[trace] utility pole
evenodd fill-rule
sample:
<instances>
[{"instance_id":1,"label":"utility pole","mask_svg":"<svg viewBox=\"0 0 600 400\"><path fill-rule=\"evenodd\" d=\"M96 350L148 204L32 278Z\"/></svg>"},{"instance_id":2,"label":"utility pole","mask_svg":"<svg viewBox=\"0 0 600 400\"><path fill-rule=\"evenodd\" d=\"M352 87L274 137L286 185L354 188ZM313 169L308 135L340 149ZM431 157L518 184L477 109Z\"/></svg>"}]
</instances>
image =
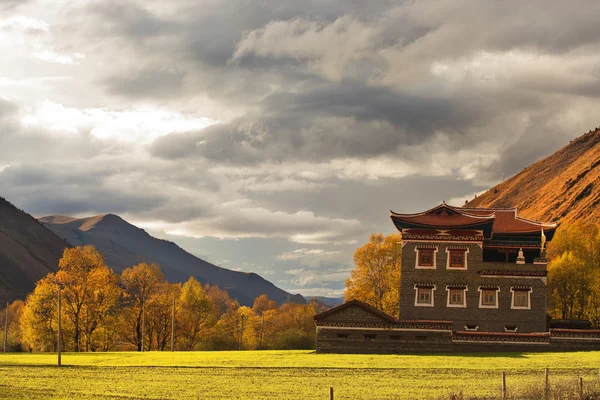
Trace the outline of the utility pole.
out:
<instances>
[{"instance_id":1,"label":"utility pole","mask_svg":"<svg viewBox=\"0 0 600 400\"><path fill-rule=\"evenodd\" d=\"M259 346L259 350L262 350L263 335L264 321L264 312L261 316L261 324L260 337Z\"/></svg>"},{"instance_id":2,"label":"utility pole","mask_svg":"<svg viewBox=\"0 0 600 400\"><path fill-rule=\"evenodd\" d=\"M145 300L143 297L142 302L142 320L141 339L141 351L144 352L144 346L145 326Z\"/></svg>"},{"instance_id":3,"label":"utility pole","mask_svg":"<svg viewBox=\"0 0 600 400\"><path fill-rule=\"evenodd\" d=\"M239 342L239 350L242 350L242 346L244 326L244 315L242 315L241 318L241 326Z\"/></svg>"},{"instance_id":4,"label":"utility pole","mask_svg":"<svg viewBox=\"0 0 600 400\"><path fill-rule=\"evenodd\" d=\"M5 320L4 339L4 353L8 352L7 351L8 332L9 320L9 311L8 306L9 308L9 304L7 301L6 306L6 315Z\"/></svg>"},{"instance_id":5,"label":"utility pole","mask_svg":"<svg viewBox=\"0 0 600 400\"><path fill-rule=\"evenodd\" d=\"M175 351L174 350L174 337L175 317L175 296L173 296L172 313L172 317L171 336L171 352Z\"/></svg>"},{"instance_id":6,"label":"utility pole","mask_svg":"<svg viewBox=\"0 0 600 400\"><path fill-rule=\"evenodd\" d=\"M59 284L58 293L58 315L57 336L57 347L58 367L61 367L61 289Z\"/></svg>"}]
</instances>

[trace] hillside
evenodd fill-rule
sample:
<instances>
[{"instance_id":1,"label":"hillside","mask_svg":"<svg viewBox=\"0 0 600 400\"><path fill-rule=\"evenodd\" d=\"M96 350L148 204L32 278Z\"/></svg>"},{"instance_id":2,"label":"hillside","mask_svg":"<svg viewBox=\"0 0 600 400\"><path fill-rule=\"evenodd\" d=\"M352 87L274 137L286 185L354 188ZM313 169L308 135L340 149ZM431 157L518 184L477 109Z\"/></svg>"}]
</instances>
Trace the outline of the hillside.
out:
<instances>
[{"instance_id":1,"label":"hillside","mask_svg":"<svg viewBox=\"0 0 600 400\"><path fill-rule=\"evenodd\" d=\"M87 245L94 245L103 255L108 266L119 272L125 268L144 261L158 263L169 281L184 282L191 276L195 276L200 282L214 284L226 290L243 305L252 305L255 298L262 294L267 294L269 298L281 304L288 301L302 303L306 302L302 296L289 294L256 274L233 271L216 266L192 255L172 242L155 238L143 230L127 222L117 215L109 214L79 219L63 216L49 216L40 218L41 222L59 236L66 239L72 246Z\"/></svg>"},{"instance_id":2,"label":"hillside","mask_svg":"<svg viewBox=\"0 0 600 400\"><path fill-rule=\"evenodd\" d=\"M50 272L56 271L58 267L58 260L62 257L63 251L67 244L51 231L42 225L33 217L20 210L4 199L0 197L0 304L17 299L25 299L27 294L33 290L36 281L42 278Z\"/></svg>"},{"instance_id":3,"label":"hillside","mask_svg":"<svg viewBox=\"0 0 600 400\"><path fill-rule=\"evenodd\" d=\"M469 202L466 206L471 207L518 207L519 216L535 220L568 223L578 220L600 222L600 130L597 129L576 139L550 156L531 165L516 175L492 188Z\"/></svg>"}]
</instances>

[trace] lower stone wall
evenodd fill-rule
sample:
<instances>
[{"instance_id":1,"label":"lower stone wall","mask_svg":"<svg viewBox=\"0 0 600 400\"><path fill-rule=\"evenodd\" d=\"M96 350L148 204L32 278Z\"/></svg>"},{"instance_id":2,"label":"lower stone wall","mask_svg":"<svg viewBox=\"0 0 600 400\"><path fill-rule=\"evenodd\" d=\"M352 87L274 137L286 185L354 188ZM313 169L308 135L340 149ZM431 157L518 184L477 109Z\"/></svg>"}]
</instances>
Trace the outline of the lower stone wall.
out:
<instances>
[{"instance_id":1,"label":"lower stone wall","mask_svg":"<svg viewBox=\"0 0 600 400\"><path fill-rule=\"evenodd\" d=\"M482 352L540 352L563 351L581 351L600 350L600 330L553 330L544 333L528 334L472 332L453 332L449 330L423 330L409 329L405 330L393 329L330 327L317 327L317 353L398 354L423 353L450 353L459 352L463 353Z\"/></svg>"},{"instance_id":2,"label":"lower stone wall","mask_svg":"<svg viewBox=\"0 0 600 400\"><path fill-rule=\"evenodd\" d=\"M317 353L395 354L433 352L442 353L451 351L452 343L452 331L389 330L385 329L378 330L364 329L346 329L342 327L328 327L326 328L317 328Z\"/></svg>"}]
</instances>

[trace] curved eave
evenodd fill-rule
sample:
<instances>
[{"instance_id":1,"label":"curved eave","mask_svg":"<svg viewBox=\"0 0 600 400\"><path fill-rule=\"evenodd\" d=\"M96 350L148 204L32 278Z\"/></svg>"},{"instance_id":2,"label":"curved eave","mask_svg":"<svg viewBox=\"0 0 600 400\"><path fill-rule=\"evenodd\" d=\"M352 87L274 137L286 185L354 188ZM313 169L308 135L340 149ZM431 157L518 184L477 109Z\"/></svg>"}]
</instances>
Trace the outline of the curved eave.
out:
<instances>
[{"instance_id":1,"label":"curved eave","mask_svg":"<svg viewBox=\"0 0 600 400\"><path fill-rule=\"evenodd\" d=\"M456 207L450 206L444 203L433 208L422 212L409 214L405 214L397 213L390 209L390 217L407 218L423 216L428 214L432 214L440 209L446 208L460 215L476 219L483 219L481 220L489 219L494 217L494 213L492 210L489 214L483 215L473 214Z\"/></svg>"},{"instance_id":2,"label":"curved eave","mask_svg":"<svg viewBox=\"0 0 600 400\"><path fill-rule=\"evenodd\" d=\"M401 233L403 229L425 229L448 230L483 230L485 238L491 236L494 220L494 218L490 218L483 221L478 221L474 223L455 225L433 225L420 223L413 221L409 221L392 215L391 218L395 226Z\"/></svg>"}]
</instances>

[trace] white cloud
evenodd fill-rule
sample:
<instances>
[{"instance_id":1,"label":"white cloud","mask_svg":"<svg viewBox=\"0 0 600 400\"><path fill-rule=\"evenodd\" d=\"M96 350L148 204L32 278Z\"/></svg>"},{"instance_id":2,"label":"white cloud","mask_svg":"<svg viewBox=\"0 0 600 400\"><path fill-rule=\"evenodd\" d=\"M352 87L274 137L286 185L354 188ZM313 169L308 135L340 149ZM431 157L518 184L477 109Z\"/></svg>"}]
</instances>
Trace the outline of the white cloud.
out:
<instances>
[{"instance_id":1,"label":"white cloud","mask_svg":"<svg viewBox=\"0 0 600 400\"><path fill-rule=\"evenodd\" d=\"M302 248L291 251L282 253L277 256L277 259L283 261L296 261L311 268L315 268L326 263L341 263L348 262L351 255L346 254L339 250L328 250L316 248Z\"/></svg>"},{"instance_id":2,"label":"white cloud","mask_svg":"<svg viewBox=\"0 0 600 400\"><path fill-rule=\"evenodd\" d=\"M79 108L69 107L46 100L29 113L23 116L23 124L27 127L45 128L58 134L76 134L80 132L89 131L92 136L102 139L110 139L119 141L149 143L156 138L172 132L176 132L202 129L216 122L206 118L160 109L108 110L99 108Z\"/></svg>"}]
</instances>

